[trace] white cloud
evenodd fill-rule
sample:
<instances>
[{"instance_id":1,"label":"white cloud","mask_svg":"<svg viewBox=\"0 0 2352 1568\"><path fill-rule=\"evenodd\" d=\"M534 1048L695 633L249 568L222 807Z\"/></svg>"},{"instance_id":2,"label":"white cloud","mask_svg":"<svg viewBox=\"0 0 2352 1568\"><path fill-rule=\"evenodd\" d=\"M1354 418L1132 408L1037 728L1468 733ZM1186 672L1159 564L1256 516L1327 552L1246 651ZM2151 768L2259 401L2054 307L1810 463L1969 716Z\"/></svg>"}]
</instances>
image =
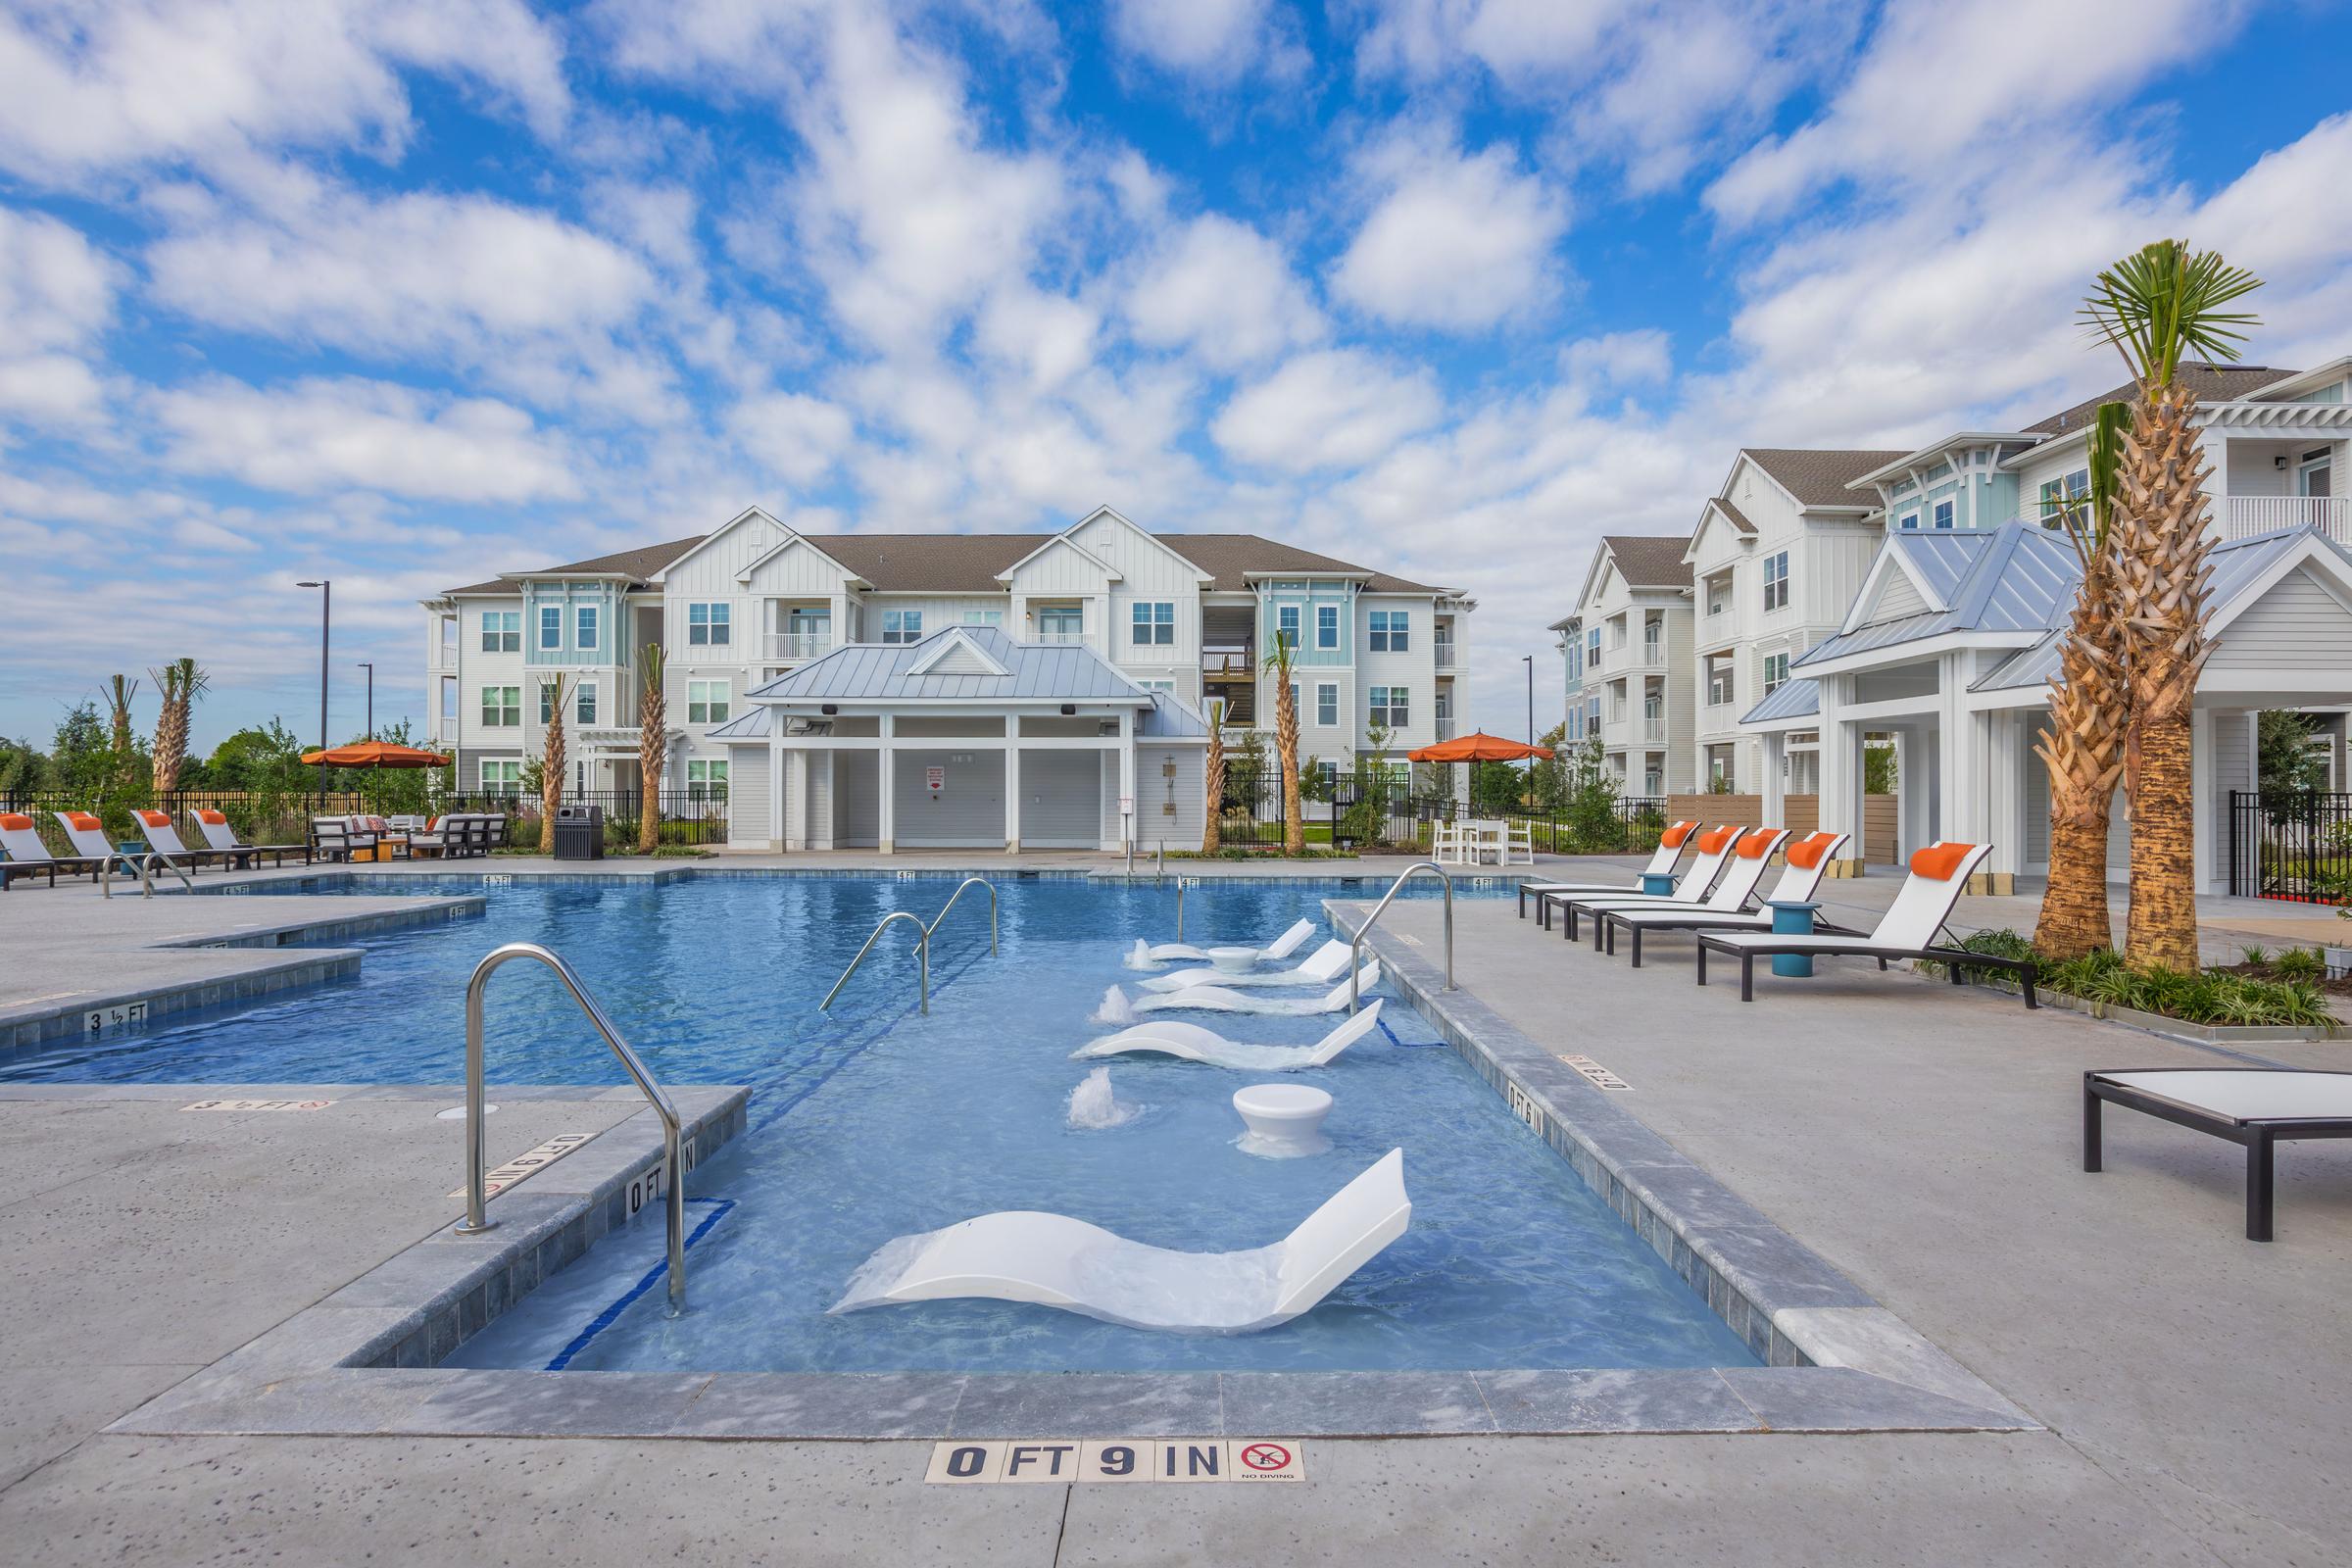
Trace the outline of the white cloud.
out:
<instances>
[{"instance_id":1,"label":"white cloud","mask_svg":"<svg viewBox=\"0 0 2352 1568\"><path fill-rule=\"evenodd\" d=\"M1317 351L1293 358L1269 376L1237 392L1214 420L1211 433L1224 450L1250 464L1296 472L1366 464L1400 439L1439 421L1444 405L1429 371L1398 369L1358 349Z\"/></svg>"},{"instance_id":2,"label":"white cloud","mask_svg":"<svg viewBox=\"0 0 2352 1568\"><path fill-rule=\"evenodd\" d=\"M1277 243L1249 225L1212 212L1191 220L1169 238L1147 263L1126 297L1125 310L1134 339L1153 348L1188 348L1203 365L1222 371L1246 367L1323 338L1327 325Z\"/></svg>"},{"instance_id":3,"label":"white cloud","mask_svg":"<svg viewBox=\"0 0 2352 1568\"><path fill-rule=\"evenodd\" d=\"M1364 160L1363 172L1383 194L1331 274L1333 291L1367 313L1402 324L1465 331L1494 326L1507 317L1543 307L1558 292L1561 268L1554 249L1569 224L1566 200L1538 177L1519 172L1513 152L1499 143L1472 156L1444 146L1419 146L1400 140L1376 150Z\"/></svg>"},{"instance_id":4,"label":"white cloud","mask_svg":"<svg viewBox=\"0 0 2352 1568\"><path fill-rule=\"evenodd\" d=\"M102 399L100 378L87 360L112 318L119 269L74 228L46 215L0 208L0 413L38 423L86 420L95 415Z\"/></svg>"},{"instance_id":5,"label":"white cloud","mask_svg":"<svg viewBox=\"0 0 2352 1568\"><path fill-rule=\"evenodd\" d=\"M1576 340L1560 352L1562 378L1575 387L1595 388L1603 385L1628 386L1666 382L1672 371L1670 336L1659 329L1643 329Z\"/></svg>"},{"instance_id":6,"label":"white cloud","mask_svg":"<svg viewBox=\"0 0 2352 1568\"><path fill-rule=\"evenodd\" d=\"M1269 0L1113 0L1108 23L1111 39L1126 53L1171 73L1221 82L1239 77L1273 55L1289 55L1273 34Z\"/></svg>"},{"instance_id":7,"label":"white cloud","mask_svg":"<svg viewBox=\"0 0 2352 1568\"><path fill-rule=\"evenodd\" d=\"M832 469L850 444L854 431L851 416L836 404L802 394L776 392L743 401L727 415L728 429L740 446L772 472L795 484L812 484Z\"/></svg>"},{"instance_id":8,"label":"white cloud","mask_svg":"<svg viewBox=\"0 0 2352 1568\"><path fill-rule=\"evenodd\" d=\"M568 108L558 41L518 0L312 0L290 5L262 0L21 0L0 25L0 165L38 184L74 184L101 171L156 163L199 162L256 147L362 145L387 152L403 146L413 131L402 68L443 71L522 114L544 137L560 131Z\"/></svg>"},{"instance_id":9,"label":"white cloud","mask_svg":"<svg viewBox=\"0 0 2352 1568\"><path fill-rule=\"evenodd\" d=\"M307 495L356 487L414 497L479 502L515 502L573 496L582 488L557 439L535 429L527 413L493 400L446 398L376 380L314 378L268 390L223 377L154 394L151 400L155 419L169 441L164 461L187 472L220 474L262 489Z\"/></svg>"}]
</instances>

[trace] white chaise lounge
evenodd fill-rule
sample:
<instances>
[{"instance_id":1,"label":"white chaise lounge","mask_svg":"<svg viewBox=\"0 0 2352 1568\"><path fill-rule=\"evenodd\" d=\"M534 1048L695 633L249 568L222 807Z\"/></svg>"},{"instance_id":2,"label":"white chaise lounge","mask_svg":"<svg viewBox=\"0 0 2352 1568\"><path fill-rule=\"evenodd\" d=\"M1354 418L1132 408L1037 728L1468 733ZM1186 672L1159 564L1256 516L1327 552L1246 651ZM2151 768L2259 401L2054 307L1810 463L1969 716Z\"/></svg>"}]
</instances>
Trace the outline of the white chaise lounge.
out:
<instances>
[{"instance_id":1,"label":"white chaise lounge","mask_svg":"<svg viewBox=\"0 0 2352 1568\"><path fill-rule=\"evenodd\" d=\"M1186 969L1141 981L1142 988L1158 994L1206 985L1254 988L1327 985L1346 972L1350 954L1349 945L1333 938L1298 966L1287 969L1235 973L1210 967Z\"/></svg>"},{"instance_id":2,"label":"white chaise lounge","mask_svg":"<svg viewBox=\"0 0 2352 1568\"><path fill-rule=\"evenodd\" d=\"M1967 969L1996 969L2019 975L2026 1007L2037 1007L2034 988L2038 970L2032 961L1936 945L1936 940L1975 867L1989 854L1991 846L1940 842L1913 854L1906 882L1870 933L1794 935L1738 932L1701 934L1696 958L1696 983L1705 985L1707 955L1712 950L1740 958L1742 1002L1752 1001L1755 959L1761 956L1791 955L1813 957L1853 956L1876 958L1883 971L1891 958L1930 959L1944 964L1954 986L1963 983Z\"/></svg>"},{"instance_id":3,"label":"white chaise lounge","mask_svg":"<svg viewBox=\"0 0 2352 1568\"><path fill-rule=\"evenodd\" d=\"M5 890L17 877L44 876L52 887L60 870L72 875L90 874L95 880L106 867L113 857L52 857L39 837L31 814L0 811L0 852L6 855L0 861L0 890Z\"/></svg>"},{"instance_id":4,"label":"white chaise lounge","mask_svg":"<svg viewBox=\"0 0 2352 1568\"><path fill-rule=\"evenodd\" d=\"M1154 1020L1092 1042L1072 1054L1074 1058L1093 1058L1128 1054L1158 1054L1252 1072L1287 1072L1325 1065L1376 1027L1382 1003L1376 1000L1310 1046L1276 1046L1231 1041L1201 1026L1175 1020Z\"/></svg>"},{"instance_id":5,"label":"white chaise lounge","mask_svg":"<svg viewBox=\"0 0 2352 1568\"><path fill-rule=\"evenodd\" d=\"M2094 1173L2103 1169L2102 1102L2125 1106L2244 1146L2246 1152L2246 1236L2251 1241L2273 1240L2274 1144L2282 1141L2352 1138L2352 1071L2199 1067L2085 1072L2083 1091L2083 1170Z\"/></svg>"},{"instance_id":6,"label":"white chaise lounge","mask_svg":"<svg viewBox=\"0 0 2352 1568\"><path fill-rule=\"evenodd\" d=\"M1574 892L1607 893L1611 892L1642 893L1645 877L1672 874L1687 844L1696 832L1699 824L1693 819L1675 822L1665 830L1647 864L1629 881L1523 882L1517 886L1517 913L1522 919L1526 915L1528 895L1538 895L1541 915L1541 896L1549 893Z\"/></svg>"},{"instance_id":7,"label":"white chaise lounge","mask_svg":"<svg viewBox=\"0 0 2352 1568\"><path fill-rule=\"evenodd\" d=\"M1300 918L1271 943L1258 948L1249 944L1212 944L1205 947L1180 943L1166 943L1148 946L1149 956L1153 960L1214 961L1221 957L1240 962L1246 953L1250 962L1277 961L1288 956L1312 936L1316 928L1310 920Z\"/></svg>"},{"instance_id":8,"label":"white chaise lounge","mask_svg":"<svg viewBox=\"0 0 2352 1568\"><path fill-rule=\"evenodd\" d=\"M1179 991L1143 998L1133 1004L1132 1010L1138 1014L1173 1010L1202 1010L1296 1016L1304 1016L1346 1010L1349 1004L1350 987L1344 981L1328 994L1317 998L1261 997L1219 985L1190 986ZM1356 974L1356 993L1367 993L1379 983L1381 970L1377 959L1367 961Z\"/></svg>"},{"instance_id":9,"label":"white chaise lounge","mask_svg":"<svg viewBox=\"0 0 2352 1568\"><path fill-rule=\"evenodd\" d=\"M1693 841L1696 854L1667 893L1655 895L1614 886L1594 889L1553 889L1539 897L1539 922L1548 929L1554 911L1565 910L1567 915L1566 935L1572 938L1576 931L1574 904L1594 898L1688 905L1701 903L1731 860L1742 829L1725 823L1697 835Z\"/></svg>"},{"instance_id":10,"label":"white chaise lounge","mask_svg":"<svg viewBox=\"0 0 2352 1568\"><path fill-rule=\"evenodd\" d=\"M1001 1211L931 1232L898 1238L882 1246L854 1275L834 1313L933 1299L978 1298L1047 1305L1133 1328L1202 1334L1239 1334L1268 1329L1306 1312L1407 1229L1411 1207L1402 1177L1402 1151L1394 1149L1312 1213L1287 1237L1271 1246L1223 1253L1187 1252L1143 1245L1070 1216L1033 1211Z\"/></svg>"},{"instance_id":11,"label":"white chaise lounge","mask_svg":"<svg viewBox=\"0 0 2352 1568\"><path fill-rule=\"evenodd\" d=\"M248 863L258 867L259 858L266 855L271 857L275 864L282 866L286 854L302 855L308 861L309 846L277 844L256 845L242 842L223 812L214 808L188 808L188 813L211 850L224 854L232 853L248 858Z\"/></svg>"},{"instance_id":12,"label":"white chaise lounge","mask_svg":"<svg viewBox=\"0 0 2352 1568\"><path fill-rule=\"evenodd\" d=\"M1567 897L1564 935L1571 940L1576 936L1579 913L1592 915L1592 942L1596 951L1602 946L1606 922L1600 916L1617 909L1644 909L1662 907L1686 911L1744 911L1768 865L1770 857L1788 838L1787 830L1760 827L1734 834L1730 857L1712 889L1701 899L1688 901L1621 895L1598 898L1584 896Z\"/></svg>"},{"instance_id":13,"label":"white chaise lounge","mask_svg":"<svg viewBox=\"0 0 2352 1568\"><path fill-rule=\"evenodd\" d=\"M1615 955L1619 931L1631 933L1631 964L1640 967L1644 933L1721 930L1769 931L1775 915L1769 907L1747 912L1697 907L1644 907L1628 906L1604 910L1595 916L1596 926L1605 930L1605 952ZM1787 847L1783 872L1762 903L1812 903L1830 862L1839 856L1850 836L1824 830Z\"/></svg>"}]
</instances>

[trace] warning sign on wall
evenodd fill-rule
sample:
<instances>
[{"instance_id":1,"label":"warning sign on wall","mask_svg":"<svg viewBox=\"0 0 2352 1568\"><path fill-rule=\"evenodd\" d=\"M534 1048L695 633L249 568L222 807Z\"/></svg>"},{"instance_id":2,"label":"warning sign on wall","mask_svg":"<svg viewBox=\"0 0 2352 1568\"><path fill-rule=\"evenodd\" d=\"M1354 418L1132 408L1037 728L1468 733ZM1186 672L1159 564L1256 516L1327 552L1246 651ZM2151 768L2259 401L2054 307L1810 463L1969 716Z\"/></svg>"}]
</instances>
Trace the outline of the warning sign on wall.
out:
<instances>
[{"instance_id":1,"label":"warning sign on wall","mask_svg":"<svg viewBox=\"0 0 2352 1568\"><path fill-rule=\"evenodd\" d=\"M944 766L931 766L926 768L926 788L933 793L944 790L946 770Z\"/></svg>"}]
</instances>

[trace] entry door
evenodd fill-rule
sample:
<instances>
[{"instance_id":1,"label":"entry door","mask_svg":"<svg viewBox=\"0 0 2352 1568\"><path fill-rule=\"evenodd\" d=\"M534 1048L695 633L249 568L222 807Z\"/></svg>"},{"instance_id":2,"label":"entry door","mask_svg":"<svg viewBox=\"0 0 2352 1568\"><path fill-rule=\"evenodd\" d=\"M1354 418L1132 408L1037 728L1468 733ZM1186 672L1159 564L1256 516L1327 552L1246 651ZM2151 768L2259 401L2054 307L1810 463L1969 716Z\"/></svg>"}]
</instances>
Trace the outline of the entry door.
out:
<instances>
[{"instance_id":1,"label":"entry door","mask_svg":"<svg viewBox=\"0 0 2352 1568\"><path fill-rule=\"evenodd\" d=\"M2325 498L2332 495L2332 448L2322 448L2305 454L2299 467L2299 490L2301 495L2308 498Z\"/></svg>"}]
</instances>

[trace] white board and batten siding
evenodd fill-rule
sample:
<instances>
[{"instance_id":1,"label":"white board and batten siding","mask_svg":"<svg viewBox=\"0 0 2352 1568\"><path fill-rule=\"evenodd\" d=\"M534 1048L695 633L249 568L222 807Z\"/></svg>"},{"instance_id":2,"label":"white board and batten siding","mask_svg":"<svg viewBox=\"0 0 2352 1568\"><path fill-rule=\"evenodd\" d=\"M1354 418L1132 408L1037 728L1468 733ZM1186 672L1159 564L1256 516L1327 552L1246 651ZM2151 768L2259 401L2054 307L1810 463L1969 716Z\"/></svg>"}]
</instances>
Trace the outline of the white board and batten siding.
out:
<instances>
[{"instance_id":1,"label":"white board and batten siding","mask_svg":"<svg viewBox=\"0 0 2352 1568\"><path fill-rule=\"evenodd\" d=\"M1198 849L1204 834L1204 747L1160 747L1138 745L1136 765L1139 848L1151 848L1164 843L1169 849Z\"/></svg>"}]
</instances>

